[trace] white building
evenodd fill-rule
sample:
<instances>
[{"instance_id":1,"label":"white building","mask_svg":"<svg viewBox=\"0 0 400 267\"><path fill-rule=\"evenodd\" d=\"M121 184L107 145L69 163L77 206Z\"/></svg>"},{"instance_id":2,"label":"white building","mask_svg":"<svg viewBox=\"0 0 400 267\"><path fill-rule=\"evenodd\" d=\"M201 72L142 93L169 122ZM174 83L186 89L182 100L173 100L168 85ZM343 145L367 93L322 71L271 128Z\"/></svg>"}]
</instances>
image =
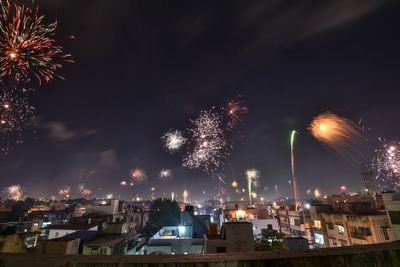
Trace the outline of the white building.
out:
<instances>
[{"instance_id":1,"label":"white building","mask_svg":"<svg viewBox=\"0 0 400 267\"><path fill-rule=\"evenodd\" d=\"M271 230L275 230L279 232L280 228L279 227L279 223L277 219L253 219L249 221L252 223L253 231L253 238L257 240L262 238L262 230L267 230L267 229Z\"/></svg>"},{"instance_id":2,"label":"white building","mask_svg":"<svg viewBox=\"0 0 400 267\"><path fill-rule=\"evenodd\" d=\"M77 231L98 231L98 224L68 224L64 225L49 225L46 229L47 233L47 239L61 238L62 237L69 234L73 233Z\"/></svg>"},{"instance_id":3,"label":"white building","mask_svg":"<svg viewBox=\"0 0 400 267\"><path fill-rule=\"evenodd\" d=\"M191 227L187 226L167 226L169 227L164 227L152 237L148 240L148 244L141 249L140 254L144 255L155 254L198 254L203 252L203 246L204 238L191 238Z\"/></svg>"}]
</instances>

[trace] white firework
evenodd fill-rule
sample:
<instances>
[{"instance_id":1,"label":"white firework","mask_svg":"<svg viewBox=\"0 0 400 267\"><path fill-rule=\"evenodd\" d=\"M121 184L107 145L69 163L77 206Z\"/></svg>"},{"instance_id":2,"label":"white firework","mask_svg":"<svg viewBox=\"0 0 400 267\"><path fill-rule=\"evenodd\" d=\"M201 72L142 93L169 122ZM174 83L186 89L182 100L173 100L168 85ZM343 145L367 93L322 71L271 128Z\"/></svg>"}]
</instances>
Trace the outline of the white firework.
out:
<instances>
[{"instance_id":1,"label":"white firework","mask_svg":"<svg viewBox=\"0 0 400 267\"><path fill-rule=\"evenodd\" d=\"M378 182L378 186L382 189L399 190L400 188L400 142L391 142L389 143L384 143L381 148L376 150L377 155L373 160L372 166L376 173L376 178Z\"/></svg>"},{"instance_id":2,"label":"white firework","mask_svg":"<svg viewBox=\"0 0 400 267\"><path fill-rule=\"evenodd\" d=\"M170 178L172 175L172 170L170 169L162 169L159 174L159 178L162 180L166 180Z\"/></svg>"},{"instance_id":3,"label":"white firework","mask_svg":"<svg viewBox=\"0 0 400 267\"><path fill-rule=\"evenodd\" d=\"M200 115L196 120L192 121L194 128L191 130L192 134L192 147L183 160L183 166L193 169L198 168L202 169L207 172L218 168L221 164L221 159L225 158L228 154L227 149L227 142L224 135L224 131L221 125L221 116L217 113L210 111L202 111Z\"/></svg>"},{"instance_id":4,"label":"white firework","mask_svg":"<svg viewBox=\"0 0 400 267\"><path fill-rule=\"evenodd\" d=\"M162 141L165 149L171 154L180 150L185 143L187 142L187 138L185 138L181 132L177 130L173 131L170 131L164 134L161 138Z\"/></svg>"},{"instance_id":5,"label":"white firework","mask_svg":"<svg viewBox=\"0 0 400 267\"><path fill-rule=\"evenodd\" d=\"M13 201L18 201L22 198L23 194L23 191L21 186L19 185L12 185L8 187L7 186L5 190L8 196L8 199L15 200Z\"/></svg>"}]
</instances>

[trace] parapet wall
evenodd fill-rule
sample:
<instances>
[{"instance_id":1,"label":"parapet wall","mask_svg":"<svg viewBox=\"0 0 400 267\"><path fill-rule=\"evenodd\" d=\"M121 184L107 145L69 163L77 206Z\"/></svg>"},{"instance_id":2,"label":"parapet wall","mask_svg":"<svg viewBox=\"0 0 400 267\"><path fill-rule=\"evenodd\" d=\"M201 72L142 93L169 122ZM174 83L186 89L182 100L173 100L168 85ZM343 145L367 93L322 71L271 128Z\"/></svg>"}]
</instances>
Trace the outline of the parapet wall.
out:
<instances>
[{"instance_id":1,"label":"parapet wall","mask_svg":"<svg viewBox=\"0 0 400 267\"><path fill-rule=\"evenodd\" d=\"M259 267L263 266L274 267L359 267L400 267L400 242L393 242L393 243L374 245L348 247L328 249L312 250L304 252L261 252L226 254L191 255L179 256L170 255L166 256L158 255L150 256L70 256L23 254L0 254L0 267L113 267L224 267L246 267L255 266Z\"/></svg>"}]
</instances>

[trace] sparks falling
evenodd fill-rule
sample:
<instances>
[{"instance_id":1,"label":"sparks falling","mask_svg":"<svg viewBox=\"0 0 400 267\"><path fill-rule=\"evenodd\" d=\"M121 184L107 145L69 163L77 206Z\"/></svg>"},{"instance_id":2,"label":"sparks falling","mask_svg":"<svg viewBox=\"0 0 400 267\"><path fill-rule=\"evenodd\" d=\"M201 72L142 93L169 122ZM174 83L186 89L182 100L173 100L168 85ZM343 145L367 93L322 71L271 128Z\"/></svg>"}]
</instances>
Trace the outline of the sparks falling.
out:
<instances>
[{"instance_id":1,"label":"sparks falling","mask_svg":"<svg viewBox=\"0 0 400 267\"><path fill-rule=\"evenodd\" d=\"M191 142L192 146L190 150L183 161L183 166L193 169L199 168L207 172L209 172L221 166L221 160L227 156L227 142L225 138L223 129L221 127L221 118L220 114L209 111L202 111L199 117L194 121L192 121L194 127L191 131L193 135Z\"/></svg>"},{"instance_id":2,"label":"sparks falling","mask_svg":"<svg viewBox=\"0 0 400 267\"><path fill-rule=\"evenodd\" d=\"M175 131L171 131L166 133L161 137L165 150L172 154L173 153L179 151L182 147L187 141L187 140L180 131L176 130Z\"/></svg>"},{"instance_id":3,"label":"sparks falling","mask_svg":"<svg viewBox=\"0 0 400 267\"><path fill-rule=\"evenodd\" d=\"M235 127L241 120L241 116L247 113L249 109L245 106L243 101L240 96L236 99L232 100L228 102L226 108L225 107L227 118L228 116L228 121L227 125L228 129L231 129Z\"/></svg>"},{"instance_id":4,"label":"sparks falling","mask_svg":"<svg viewBox=\"0 0 400 267\"><path fill-rule=\"evenodd\" d=\"M73 62L71 55L64 52L62 46L58 44L54 38L57 26L56 22L48 24L44 23L44 16L38 14L38 8L34 8L16 4L11 4L7 1L0 0L1 5L0 14L0 77L12 77L18 80L27 80L32 77L36 77L39 82L52 80L55 77L61 77L56 74L57 70L62 67L61 62Z\"/></svg>"},{"instance_id":5,"label":"sparks falling","mask_svg":"<svg viewBox=\"0 0 400 267\"><path fill-rule=\"evenodd\" d=\"M373 160L372 166L376 173L377 186L383 190L400 190L400 142L393 141L388 143L384 142L380 148L375 150L376 155Z\"/></svg>"},{"instance_id":6,"label":"sparks falling","mask_svg":"<svg viewBox=\"0 0 400 267\"><path fill-rule=\"evenodd\" d=\"M1 149L4 154L7 155L9 151L13 149L16 144L22 143L24 133L34 124L35 116L35 109L29 102L25 91L11 90L2 85L0 93L0 135Z\"/></svg>"},{"instance_id":7,"label":"sparks falling","mask_svg":"<svg viewBox=\"0 0 400 267\"><path fill-rule=\"evenodd\" d=\"M246 172L247 187L249 198L249 202L252 202L253 191L253 187L258 187L261 174L259 170L255 169L248 169Z\"/></svg>"},{"instance_id":8,"label":"sparks falling","mask_svg":"<svg viewBox=\"0 0 400 267\"><path fill-rule=\"evenodd\" d=\"M14 135L15 136L21 136L23 132L27 127L33 123L35 116L35 110L33 106L29 102L24 92L15 90L10 90L4 87L3 87L0 93L0 132L2 136Z\"/></svg>"},{"instance_id":9,"label":"sparks falling","mask_svg":"<svg viewBox=\"0 0 400 267\"><path fill-rule=\"evenodd\" d=\"M309 128L312 134L317 140L326 145L331 149L340 154L348 154L354 150L355 146L361 138L361 136L358 127L354 123L347 119L334 114L329 112L326 112L314 118Z\"/></svg>"}]
</instances>

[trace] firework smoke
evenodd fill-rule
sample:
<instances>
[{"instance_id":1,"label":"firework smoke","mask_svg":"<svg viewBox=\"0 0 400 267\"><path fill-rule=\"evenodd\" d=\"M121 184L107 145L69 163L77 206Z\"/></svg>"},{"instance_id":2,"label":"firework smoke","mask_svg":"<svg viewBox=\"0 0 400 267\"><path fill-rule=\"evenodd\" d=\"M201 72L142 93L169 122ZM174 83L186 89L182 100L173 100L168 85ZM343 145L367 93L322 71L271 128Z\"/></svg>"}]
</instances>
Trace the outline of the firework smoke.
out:
<instances>
[{"instance_id":1,"label":"firework smoke","mask_svg":"<svg viewBox=\"0 0 400 267\"><path fill-rule=\"evenodd\" d=\"M165 150L172 154L173 153L179 151L182 147L187 141L187 140L180 131L176 130L174 131L170 131L166 133L161 137Z\"/></svg>"},{"instance_id":2,"label":"firework smoke","mask_svg":"<svg viewBox=\"0 0 400 267\"><path fill-rule=\"evenodd\" d=\"M36 77L41 84L42 80L49 81L57 76L56 71L62 67L60 61L73 62L71 55L63 52L63 48L55 41L54 37L57 26L56 22L49 24L44 24L44 16L38 14L38 9L16 4L11 4L7 1L0 0L1 7L0 10L0 77L12 77L18 80L27 80L31 77Z\"/></svg>"}]
</instances>

